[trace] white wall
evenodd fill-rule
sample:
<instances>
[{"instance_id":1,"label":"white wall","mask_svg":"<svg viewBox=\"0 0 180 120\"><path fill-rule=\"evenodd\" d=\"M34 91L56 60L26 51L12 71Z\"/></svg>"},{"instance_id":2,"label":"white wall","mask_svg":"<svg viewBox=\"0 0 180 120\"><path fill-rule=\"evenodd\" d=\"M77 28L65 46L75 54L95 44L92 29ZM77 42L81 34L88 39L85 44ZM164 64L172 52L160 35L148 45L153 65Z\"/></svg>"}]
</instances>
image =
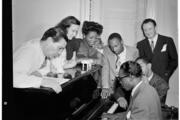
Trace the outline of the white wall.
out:
<instances>
[{"instance_id":1,"label":"white wall","mask_svg":"<svg viewBox=\"0 0 180 120\"><path fill-rule=\"evenodd\" d=\"M122 37L126 45L127 44L133 46L134 46L136 42L135 37L135 32L136 14L136 0L124 0L126 1L120 0L114 0L112 1L108 0L106 1L102 1L101 7L102 5L101 16L101 21L104 27L103 38L103 40L106 44L107 42L108 37L111 33L115 32L120 33Z\"/></svg>"},{"instance_id":2,"label":"white wall","mask_svg":"<svg viewBox=\"0 0 180 120\"><path fill-rule=\"evenodd\" d=\"M157 21L157 25L158 33L160 33L160 34L172 37L176 46L176 47L178 51L178 26L177 5L177 0L146 0L147 2L147 6L146 17L155 19ZM170 88L168 92L167 97L166 104L176 106L178 107L179 105L179 91L178 93L179 85L179 78L178 69L180 68L177 68L177 69L174 73L170 79L169 84Z\"/></svg>"},{"instance_id":3,"label":"white wall","mask_svg":"<svg viewBox=\"0 0 180 120\"><path fill-rule=\"evenodd\" d=\"M91 13L91 20L99 22L104 26L104 31L102 35L102 39L105 44L107 43L107 39L110 33L115 32L119 32L122 36L124 40L125 44L135 46L136 42L143 38L142 33L140 27L143 19L150 16L155 17L158 25L158 29L159 33L173 37L177 49L178 47L178 39L177 16L177 0L92 0ZM41 37L45 30L52 26L56 24L66 16L72 15L80 19L82 22L89 19L89 0L12 0L13 20L13 51L24 41L37 37ZM167 102L168 105L173 105L178 106L178 77L178 70L176 70L170 80L170 89L168 93Z\"/></svg>"},{"instance_id":4,"label":"white wall","mask_svg":"<svg viewBox=\"0 0 180 120\"><path fill-rule=\"evenodd\" d=\"M157 3L157 11L156 16L158 24L158 29L159 33L172 37L175 43L177 49L178 51L178 24L177 7L177 0L158 0ZM169 91L168 92L167 99L166 103L169 105L179 106L179 90L178 92L179 84L179 76L178 72L179 66L178 68L175 72L170 79L169 83L170 87Z\"/></svg>"},{"instance_id":5,"label":"white wall","mask_svg":"<svg viewBox=\"0 0 180 120\"><path fill-rule=\"evenodd\" d=\"M80 0L12 0L12 7L13 13L12 11L13 17L13 50L19 46L22 42L33 38L40 37L41 37L45 30L46 30L50 27L55 25L61 20L65 17L71 15L76 16L74 17L80 18Z\"/></svg>"}]
</instances>

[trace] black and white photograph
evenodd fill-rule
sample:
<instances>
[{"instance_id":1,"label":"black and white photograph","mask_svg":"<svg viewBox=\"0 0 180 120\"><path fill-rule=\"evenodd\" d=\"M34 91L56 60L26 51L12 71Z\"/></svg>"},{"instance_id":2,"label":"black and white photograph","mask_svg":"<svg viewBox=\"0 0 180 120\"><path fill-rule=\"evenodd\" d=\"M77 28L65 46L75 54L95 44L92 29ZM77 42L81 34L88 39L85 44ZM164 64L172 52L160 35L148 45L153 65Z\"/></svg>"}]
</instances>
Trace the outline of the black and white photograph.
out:
<instances>
[{"instance_id":1,"label":"black and white photograph","mask_svg":"<svg viewBox=\"0 0 180 120\"><path fill-rule=\"evenodd\" d=\"M2 103L2 120L8 120L178 120L179 96L179 75L178 58L179 54L178 37L178 0L9 0L5 2L5 0L3 2L3 35L2 39L3 45L3 56L2 89L3 96Z\"/></svg>"}]
</instances>

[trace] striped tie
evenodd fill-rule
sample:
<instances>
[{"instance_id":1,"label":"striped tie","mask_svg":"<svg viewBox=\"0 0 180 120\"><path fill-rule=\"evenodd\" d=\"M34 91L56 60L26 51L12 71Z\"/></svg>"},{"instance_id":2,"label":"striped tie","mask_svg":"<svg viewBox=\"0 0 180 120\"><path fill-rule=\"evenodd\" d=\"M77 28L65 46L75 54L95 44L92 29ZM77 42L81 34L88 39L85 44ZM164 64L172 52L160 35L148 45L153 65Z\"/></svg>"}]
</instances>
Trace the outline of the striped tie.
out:
<instances>
[{"instance_id":1,"label":"striped tie","mask_svg":"<svg viewBox=\"0 0 180 120\"><path fill-rule=\"evenodd\" d=\"M120 65L119 60L120 58L117 54L116 64L115 62L116 68L117 70L119 65Z\"/></svg>"},{"instance_id":2,"label":"striped tie","mask_svg":"<svg viewBox=\"0 0 180 120\"><path fill-rule=\"evenodd\" d=\"M151 47L153 53L154 47L154 43L152 39L151 42Z\"/></svg>"}]
</instances>

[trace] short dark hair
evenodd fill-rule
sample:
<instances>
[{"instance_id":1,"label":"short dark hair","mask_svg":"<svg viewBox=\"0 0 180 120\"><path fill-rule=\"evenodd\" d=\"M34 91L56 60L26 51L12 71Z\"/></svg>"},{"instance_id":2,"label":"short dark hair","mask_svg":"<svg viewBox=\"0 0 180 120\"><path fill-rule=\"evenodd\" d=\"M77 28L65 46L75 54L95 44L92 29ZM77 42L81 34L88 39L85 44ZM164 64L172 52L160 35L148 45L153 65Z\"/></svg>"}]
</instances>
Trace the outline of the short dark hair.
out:
<instances>
[{"instance_id":1,"label":"short dark hair","mask_svg":"<svg viewBox=\"0 0 180 120\"><path fill-rule=\"evenodd\" d=\"M49 37L53 38L53 42L59 42L60 39L58 38L63 38L67 41L68 40L66 35L62 29L61 28L57 28L53 27L51 28L50 28L46 31L45 32L42 37L41 40L42 41L46 41L48 37L49 39Z\"/></svg>"},{"instance_id":2,"label":"short dark hair","mask_svg":"<svg viewBox=\"0 0 180 120\"><path fill-rule=\"evenodd\" d=\"M141 77L142 75L142 71L141 67L137 62L133 61L128 61L124 63L123 63L120 68L120 70L123 70L123 72L125 75L126 76L130 76L131 75L137 77Z\"/></svg>"},{"instance_id":3,"label":"short dark hair","mask_svg":"<svg viewBox=\"0 0 180 120\"><path fill-rule=\"evenodd\" d=\"M86 35L90 32L93 31L97 33L99 35L101 35L103 30L103 26L100 24L96 22L90 21L84 21L82 28L82 32L85 36Z\"/></svg>"},{"instance_id":4,"label":"short dark hair","mask_svg":"<svg viewBox=\"0 0 180 120\"><path fill-rule=\"evenodd\" d=\"M155 20L150 18L148 18L144 20L141 26L142 31L143 29L143 25L149 23L149 22L153 23L154 27L156 27L156 25L157 25Z\"/></svg>"},{"instance_id":5,"label":"short dark hair","mask_svg":"<svg viewBox=\"0 0 180 120\"><path fill-rule=\"evenodd\" d=\"M122 38L120 34L118 33L114 33L110 34L110 36L108 38L108 44L110 41L111 40L115 38L117 38L121 43L122 39Z\"/></svg>"},{"instance_id":6,"label":"short dark hair","mask_svg":"<svg viewBox=\"0 0 180 120\"><path fill-rule=\"evenodd\" d=\"M80 25L80 22L76 17L72 16L67 16L67 17L63 19L60 23L59 23L54 27L60 27L64 32L65 30L66 35L67 33L67 28L68 28L72 25L70 24Z\"/></svg>"},{"instance_id":7,"label":"short dark hair","mask_svg":"<svg viewBox=\"0 0 180 120\"><path fill-rule=\"evenodd\" d=\"M136 61L141 60L146 64L148 64L152 62L147 58L142 57L138 57L135 61L138 62Z\"/></svg>"}]
</instances>

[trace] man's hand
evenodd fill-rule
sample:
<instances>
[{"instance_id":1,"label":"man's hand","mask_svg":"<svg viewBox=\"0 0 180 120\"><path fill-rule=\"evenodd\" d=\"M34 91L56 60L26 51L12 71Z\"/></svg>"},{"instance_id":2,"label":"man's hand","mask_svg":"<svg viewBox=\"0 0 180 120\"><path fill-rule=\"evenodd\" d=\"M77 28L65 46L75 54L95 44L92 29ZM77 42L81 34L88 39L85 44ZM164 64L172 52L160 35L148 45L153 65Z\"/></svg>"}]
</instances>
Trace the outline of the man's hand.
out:
<instances>
[{"instance_id":1,"label":"man's hand","mask_svg":"<svg viewBox=\"0 0 180 120\"><path fill-rule=\"evenodd\" d=\"M104 100L105 99L111 95L112 93L109 88L102 88L101 96Z\"/></svg>"},{"instance_id":2,"label":"man's hand","mask_svg":"<svg viewBox=\"0 0 180 120\"><path fill-rule=\"evenodd\" d=\"M57 80L59 78L50 78L47 77L43 78L43 79L41 83L41 86L46 87L52 88L56 93L58 93L62 91L62 89Z\"/></svg>"},{"instance_id":3,"label":"man's hand","mask_svg":"<svg viewBox=\"0 0 180 120\"><path fill-rule=\"evenodd\" d=\"M95 99L99 97L100 95L100 88L98 88L94 90L93 93L93 98Z\"/></svg>"},{"instance_id":4,"label":"man's hand","mask_svg":"<svg viewBox=\"0 0 180 120\"><path fill-rule=\"evenodd\" d=\"M42 77L41 73L37 71L35 71L30 74L33 75L37 77Z\"/></svg>"},{"instance_id":5,"label":"man's hand","mask_svg":"<svg viewBox=\"0 0 180 120\"><path fill-rule=\"evenodd\" d=\"M127 102L125 98L123 97L119 97L117 100L118 103L120 107L124 108L125 110L127 106Z\"/></svg>"},{"instance_id":6,"label":"man's hand","mask_svg":"<svg viewBox=\"0 0 180 120\"><path fill-rule=\"evenodd\" d=\"M103 113L101 117L102 119L103 120L116 120L119 116L115 114L105 113Z\"/></svg>"}]
</instances>

